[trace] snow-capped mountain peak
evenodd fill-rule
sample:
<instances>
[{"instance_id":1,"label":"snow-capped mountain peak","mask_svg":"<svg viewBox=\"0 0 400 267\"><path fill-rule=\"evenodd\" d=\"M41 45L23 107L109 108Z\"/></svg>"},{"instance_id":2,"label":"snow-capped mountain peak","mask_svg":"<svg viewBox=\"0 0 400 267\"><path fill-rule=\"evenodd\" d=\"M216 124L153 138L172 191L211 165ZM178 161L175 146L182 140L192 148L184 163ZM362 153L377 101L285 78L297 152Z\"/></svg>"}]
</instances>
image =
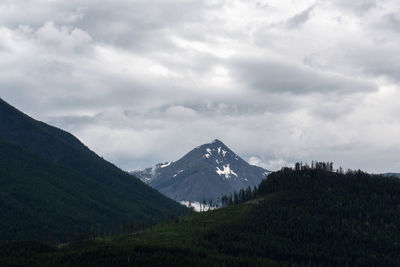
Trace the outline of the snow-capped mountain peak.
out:
<instances>
[{"instance_id":1,"label":"snow-capped mountain peak","mask_svg":"<svg viewBox=\"0 0 400 267\"><path fill-rule=\"evenodd\" d=\"M233 152L223 143L220 140L216 139L213 142L199 146L191 152L193 152L197 150L202 150L202 156L200 156L204 159L210 159L218 163L222 163L228 159L226 158L232 158L236 160L238 160L238 156Z\"/></svg>"},{"instance_id":2,"label":"snow-capped mountain peak","mask_svg":"<svg viewBox=\"0 0 400 267\"><path fill-rule=\"evenodd\" d=\"M248 186L252 187L259 184L269 173L267 170L249 164L227 147L224 143L216 139L210 143L198 146L177 161L158 164L151 168L148 168L140 172L130 173L138 177L144 182L157 189L168 196L178 201L200 201L212 199L215 200L222 195L232 193Z\"/></svg>"}]
</instances>

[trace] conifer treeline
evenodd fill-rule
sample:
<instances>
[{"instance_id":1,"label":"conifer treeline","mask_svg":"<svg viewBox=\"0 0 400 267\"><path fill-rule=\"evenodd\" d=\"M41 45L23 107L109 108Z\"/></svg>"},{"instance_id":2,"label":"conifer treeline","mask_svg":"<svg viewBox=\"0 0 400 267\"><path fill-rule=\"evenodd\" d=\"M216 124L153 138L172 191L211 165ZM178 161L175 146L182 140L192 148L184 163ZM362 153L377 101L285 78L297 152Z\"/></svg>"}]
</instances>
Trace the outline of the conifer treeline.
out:
<instances>
[{"instance_id":1,"label":"conifer treeline","mask_svg":"<svg viewBox=\"0 0 400 267\"><path fill-rule=\"evenodd\" d=\"M349 175L359 173L364 173L360 170L347 170L345 173L342 167L339 167L336 171L333 167L333 162L316 161L312 161L311 164L300 162L296 162L293 167L282 167L280 171L284 173L293 172L298 172L315 171L328 172L335 173L343 175ZM235 204L239 204L249 200L255 199L260 195L264 195L264 183L261 181L260 185L256 186L252 189L249 187L245 189L241 189L239 192L235 192L229 195L225 195L221 197L221 207L227 207Z\"/></svg>"},{"instance_id":2,"label":"conifer treeline","mask_svg":"<svg viewBox=\"0 0 400 267\"><path fill-rule=\"evenodd\" d=\"M311 164L311 166L306 163L305 162L304 166L302 162L297 162L296 161L294 170L296 171L312 170L329 171L331 172L334 171L333 168L333 162L324 162L312 161ZM281 169L284 169L289 167L285 167ZM293 170L294 169L290 168L291 169Z\"/></svg>"},{"instance_id":3,"label":"conifer treeline","mask_svg":"<svg viewBox=\"0 0 400 267\"><path fill-rule=\"evenodd\" d=\"M235 191L234 193L229 195L225 195L221 197L221 205L222 207L226 207L230 206L234 204L238 204L252 199L256 198L258 194L258 188L255 186L252 191L250 186L245 189L242 189L238 192Z\"/></svg>"}]
</instances>

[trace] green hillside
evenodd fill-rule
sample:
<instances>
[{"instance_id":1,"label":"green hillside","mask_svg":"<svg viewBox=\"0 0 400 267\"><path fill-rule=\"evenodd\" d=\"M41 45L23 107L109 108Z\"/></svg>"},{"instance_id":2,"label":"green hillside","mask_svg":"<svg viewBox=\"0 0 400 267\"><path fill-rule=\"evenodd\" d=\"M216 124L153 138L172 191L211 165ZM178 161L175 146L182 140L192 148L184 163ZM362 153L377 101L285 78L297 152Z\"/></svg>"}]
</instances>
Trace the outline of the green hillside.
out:
<instances>
[{"instance_id":1,"label":"green hillside","mask_svg":"<svg viewBox=\"0 0 400 267\"><path fill-rule=\"evenodd\" d=\"M101 158L87 148L77 139L69 133L32 119L1 100L0 101L0 239L35 239L47 241L66 240L71 233L88 232L92 227L101 228L105 231L127 222L148 219L159 220L172 214L179 214L185 210L182 206Z\"/></svg>"},{"instance_id":2,"label":"green hillside","mask_svg":"<svg viewBox=\"0 0 400 267\"><path fill-rule=\"evenodd\" d=\"M300 170L285 169L271 174L268 179L262 182L252 200L210 212L181 217L145 230L126 235L117 236L66 245L58 248L44 247L39 244L23 243L3 244L0 251L4 250L0 263L7 265L30 262L35 266L134 266L319 266L400 266L400 242L400 183L398 179L371 175L358 171L344 174L323 170L305 168Z\"/></svg>"}]
</instances>

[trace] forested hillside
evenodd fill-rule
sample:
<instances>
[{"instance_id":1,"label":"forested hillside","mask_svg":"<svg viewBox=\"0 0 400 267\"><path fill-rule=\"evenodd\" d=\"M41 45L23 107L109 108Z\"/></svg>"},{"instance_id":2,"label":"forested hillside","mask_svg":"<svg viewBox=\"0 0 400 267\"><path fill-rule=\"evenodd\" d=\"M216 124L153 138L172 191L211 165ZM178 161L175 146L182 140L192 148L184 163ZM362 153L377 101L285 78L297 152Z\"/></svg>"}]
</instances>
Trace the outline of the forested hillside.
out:
<instances>
[{"instance_id":1,"label":"forested hillside","mask_svg":"<svg viewBox=\"0 0 400 267\"><path fill-rule=\"evenodd\" d=\"M181 217L148 229L130 234L84 241L67 245L57 249L38 245L18 243L3 245L8 254L2 257L2 262L9 264L24 260L43 266L55 264L62 266L85 265L89 266L108 265L118 266L135 265L159 266L160 262L167 266L222 266L261 266L396 266L400 265L400 218L399 214L400 200L400 181L396 178L369 175L360 171L353 171L345 173L333 171L327 164L322 168L318 168L299 165L297 169L285 168L272 174L253 192L250 200L221 209L193 215ZM14 255L23 255L22 259Z\"/></svg>"},{"instance_id":2,"label":"forested hillside","mask_svg":"<svg viewBox=\"0 0 400 267\"><path fill-rule=\"evenodd\" d=\"M0 99L0 229L0 239L36 239L52 242L63 240L67 240L69 235L88 231L93 228L100 228L104 231L109 231L121 224L133 221L153 219L155 222L172 214L181 214L185 208L146 185L136 178L128 174L96 155L71 134L33 119L15 109L6 103Z\"/></svg>"}]
</instances>

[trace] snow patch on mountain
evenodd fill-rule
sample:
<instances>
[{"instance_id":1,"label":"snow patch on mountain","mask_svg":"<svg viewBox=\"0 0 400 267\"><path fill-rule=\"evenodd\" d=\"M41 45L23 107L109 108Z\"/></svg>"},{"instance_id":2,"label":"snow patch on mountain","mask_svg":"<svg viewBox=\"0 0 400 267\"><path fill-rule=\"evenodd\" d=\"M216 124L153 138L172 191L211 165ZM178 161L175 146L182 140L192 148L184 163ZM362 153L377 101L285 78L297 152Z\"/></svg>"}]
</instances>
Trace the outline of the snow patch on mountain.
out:
<instances>
[{"instance_id":1,"label":"snow patch on mountain","mask_svg":"<svg viewBox=\"0 0 400 267\"><path fill-rule=\"evenodd\" d=\"M226 154L228 152L224 150L220 147L217 148L218 152L218 155L221 155L221 153L224 158Z\"/></svg>"},{"instance_id":2,"label":"snow patch on mountain","mask_svg":"<svg viewBox=\"0 0 400 267\"><path fill-rule=\"evenodd\" d=\"M169 166L169 164L170 166L172 162L166 162L166 163L161 165L160 168L164 168Z\"/></svg>"},{"instance_id":3,"label":"snow patch on mountain","mask_svg":"<svg viewBox=\"0 0 400 267\"><path fill-rule=\"evenodd\" d=\"M174 178L178 175L183 172L183 170L179 170L176 174L173 175L173 179Z\"/></svg>"},{"instance_id":4,"label":"snow patch on mountain","mask_svg":"<svg viewBox=\"0 0 400 267\"><path fill-rule=\"evenodd\" d=\"M219 176L224 175L226 179L230 179L231 177L231 175L235 175L237 178L238 176L234 171L230 169L230 165L228 164L223 166L223 170L222 170L218 167L216 167L217 170L216 171Z\"/></svg>"}]
</instances>

